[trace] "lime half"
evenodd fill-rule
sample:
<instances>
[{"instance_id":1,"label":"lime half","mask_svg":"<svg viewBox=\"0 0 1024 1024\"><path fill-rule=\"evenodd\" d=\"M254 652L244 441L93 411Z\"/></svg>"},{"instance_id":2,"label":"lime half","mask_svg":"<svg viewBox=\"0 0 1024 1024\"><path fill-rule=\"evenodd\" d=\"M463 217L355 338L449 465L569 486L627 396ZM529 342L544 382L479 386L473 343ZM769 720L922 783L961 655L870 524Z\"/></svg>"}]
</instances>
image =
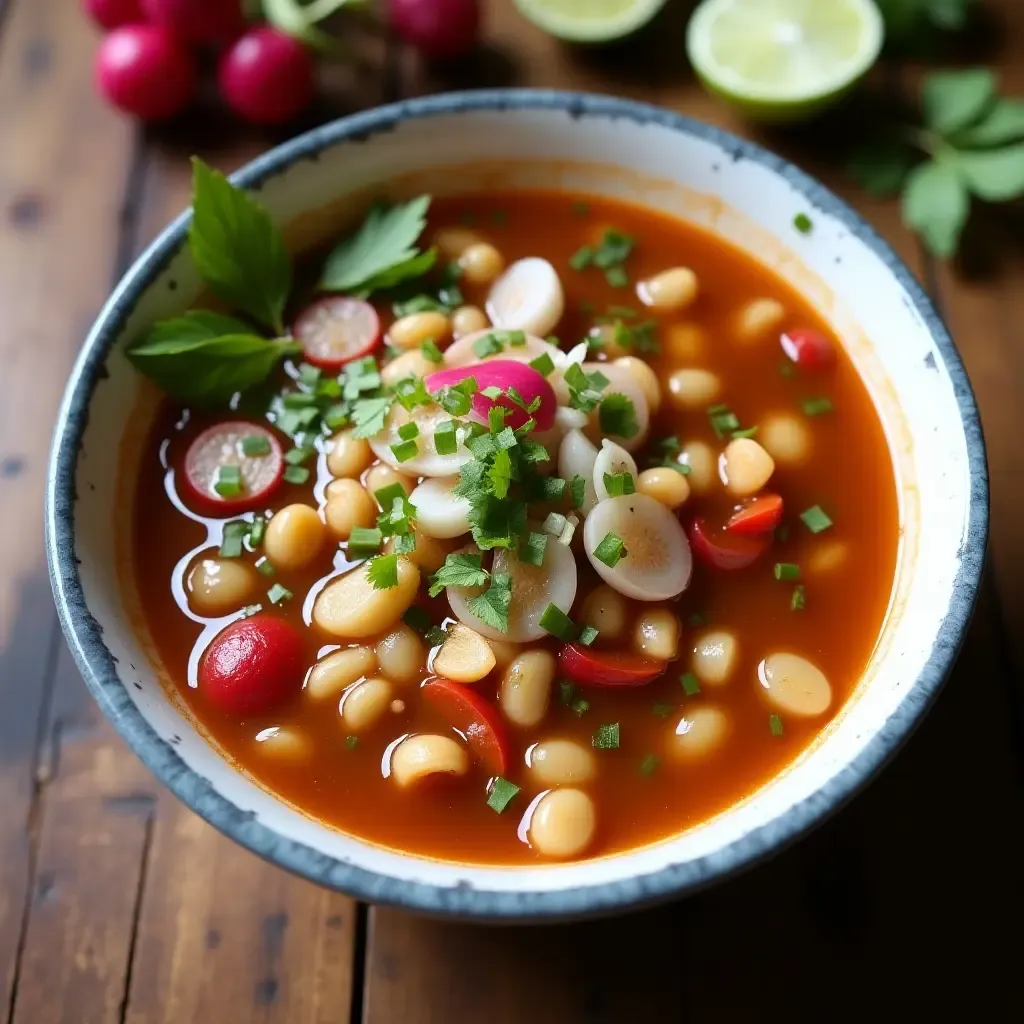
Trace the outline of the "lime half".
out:
<instances>
[{"instance_id":1,"label":"lime half","mask_svg":"<svg viewBox=\"0 0 1024 1024\"><path fill-rule=\"evenodd\" d=\"M606 42L626 36L647 24L664 5L667 0L515 0L516 5L522 14L540 28L552 35L571 42Z\"/></svg>"},{"instance_id":2,"label":"lime half","mask_svg":"<svg viewBox=\"0 0 1024 1024\"><path fill-rule=\"evenodd\" d=\"M761 120L779 122L801 120L818 112L846 93L873 66L885 38L882 18L873 0L705 0L692 15L687 34L687 53L696 73L710 90L733 103L749 116Z\"/></svg>"}]
</instances>

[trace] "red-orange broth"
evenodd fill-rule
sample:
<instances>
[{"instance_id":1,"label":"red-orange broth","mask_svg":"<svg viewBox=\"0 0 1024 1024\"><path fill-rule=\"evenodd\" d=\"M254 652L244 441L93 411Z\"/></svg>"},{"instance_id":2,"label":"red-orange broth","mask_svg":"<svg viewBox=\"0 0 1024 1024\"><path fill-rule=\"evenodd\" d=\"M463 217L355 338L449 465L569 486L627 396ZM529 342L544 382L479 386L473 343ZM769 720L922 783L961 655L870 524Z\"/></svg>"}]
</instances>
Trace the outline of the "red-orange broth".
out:
<instances>
[{"instance_id":1,"label":"red-orange broth","mask_svg":"<svg viewBox=\"0 0 1024 1024\"><path fill-rule=\"evenodd\" d=\"M557 676L542 721L527 729L506 721L511 757L506 779L522 789L500 814L488 804L488 771L474 763L463 776L401 788L381 773L388 746L405 734L434 733L465 741L442 714L422 700L416 681L392 687L401 702L351 741L335 699L314 705L300 690L270 713L238 716L217 709L195 685L200 650L237 612L216 620L187 615L186 578L198 555L217 556L207 539L208 521L182 514L180 476L185 450L202 429L238 413L190 411L165 401L146 447L135 498L133 573L144 616L175 694L200 726L239 768L301 811L339 830L413 854L464 861L510 864L544 862L521 822L531 803L547 787L535 782L524 758L532 744L553 738L573 739L591 754L594 777L579 786L592 800L597 827L577 857L598 856L641 846L690 828L753 793L792 762L839 711L863 672L883 622L895 570L898 522L893 472L881 427L864 386L822 318L803 298L756 261L698 227L624 203L552 192L521 192L438 199L432 205L426 237L457 226L495 245L506 265L528 256L543 256L556 268L565 291L565 312L554 331L566 351L586 336L597 313L622 305L656 321L661 354L645 354L661 385L662 405L636 461L641 471L661 455L656 441L671 435L708 444L717 459L729 438L717 436L705 407L681 410L670 395L669 378L680 368L700 368L717 375L722 387L714 399L735 413L743 428L766 425L777 414L789 415L810 451L788 462L779 457L767 488L784 499L785 515L763 556L742 571L718 571L695 559L690 587L676 600L661 602L680 622L679 655L654 682L633 688L581 687L566 699L589 702L586 710L563 703ZM264 578L252 568L262 551L242 553L251 585L246 601L298 627L306 669L326 650L350 643L309 624L307 593L346 561L335 539L328 539L310 566ZM831 682L828 712L803 719L769 705L758 677L759 662L775 650L791 652L813 661ZM725 685L686 685L695 643L710 629L730 630L738 643L738 657ZM678 264L695 271L700 297L679 313L643 309L635 284ZM630 283L614 288L600 268L572 269L569 261L582 245L597 245L607 227L634 236L637 245L625 262ZM681 761L672 751L681 720L708 703L722 709L729 726L726 739L708 754ZM813 329L835 343L839 359L823 372L805 371L786 358L779 336L793 329ZM717 472L705 495L690 474L690 496L677 512L684 524L699 516L721 526L741 502L726 492ZM284 483L260 512L300 503L323 509L312 490L327 481L325 429L314 471L306 485ZM772 298L784 306L784 318L751 340L741 341L739 324L748 302ZM302 736L302 748L274 755L256 736L274 727L288 727ZM600 581L578 547L579 586L570 616L577 623L585 597ZM469 686L498 710L502 667ZM619 748L598 749L591 745L600 725L619 725ZM819 534L808 529L799 515L817 505L833 523ZM466 303L484 307L489 287L461 281ZM599 636L593 650L632 648L631 628L618 643ZM439 624L449 612L443 597L421 602ZM275 606L265 596L275 582L295 595ZM776 564L799 567L800 580L777 579ZM385 327L392 321L390 301L374 301ZM557 651L563 643L552 637L530 645ZM633 618L653 607L629 601ZM311 293L297 287L293 312ZM315 276L323 253L307 257ZM440 542L450 552L466 539Z\"/></svg>"}]
</instances>

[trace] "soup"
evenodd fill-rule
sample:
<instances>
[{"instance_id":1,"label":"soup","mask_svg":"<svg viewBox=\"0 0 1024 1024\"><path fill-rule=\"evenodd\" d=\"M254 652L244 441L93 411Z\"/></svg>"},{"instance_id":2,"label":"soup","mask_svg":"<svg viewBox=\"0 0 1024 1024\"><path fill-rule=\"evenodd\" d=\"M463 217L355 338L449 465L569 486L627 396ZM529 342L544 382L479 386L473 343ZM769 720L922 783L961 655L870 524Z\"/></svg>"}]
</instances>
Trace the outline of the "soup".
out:
<instances>
[{"instance_id":1,"label":"soup","mask_svg":"<svg viewBox=\"0 0 1024 1024\"><path fill-rule=\"evenodd\" d=\"M131 569L143 612L174 694L215 746L258 783L317 820L371 842L429 857L498 864L533 864L606 855L676 835L750 796L802 753L841 708L863 672L883 622L894 574L899 526L894 481L882 430L864 387L823 318L765 267L700 228L607 198L525 190L377 206L335 249L305 255L280 290L288 341L274 341L273 270L252 290L199 260L215 292L236 306L230 315L205 311L155 329L131 357L168 390L137 478Z\"/></svg>"}]
</instances>

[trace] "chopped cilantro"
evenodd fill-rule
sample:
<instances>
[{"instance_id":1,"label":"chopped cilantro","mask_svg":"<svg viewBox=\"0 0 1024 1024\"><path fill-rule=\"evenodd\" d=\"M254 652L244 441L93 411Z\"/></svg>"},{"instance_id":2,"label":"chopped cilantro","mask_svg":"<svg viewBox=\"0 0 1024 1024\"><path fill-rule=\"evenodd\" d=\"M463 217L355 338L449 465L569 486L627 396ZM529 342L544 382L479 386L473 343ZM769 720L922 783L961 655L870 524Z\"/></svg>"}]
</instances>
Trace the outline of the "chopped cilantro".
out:
<instances>
[{"instance_id":1,"label":"chopped cilantro","mask_svg":"<svg viewBox=\"0 0 1024 1024\"><path fill-rule=\"evenodd\" d=\"M805 585L799 583L794 589L791 599L790 606L792 611L800 611L805 609L806 605Z\"/></svg>"},{"instance_id":2,"label":"chopped cilantro","mask_svg":"<svg viewBox=\"0 0 1024 1024\"><path fill-rule=\"evenodd\" d=\"M639 431L634 404L626 395L619 393L612 393L605 396L600 405L599 414L599 422L603 433L628 439L634 437Z\"/></svg>"},{"instance_id":3,"label":"chopped cilantro","mask_svg":"<svg viewBox=\"0 0 1024 1024\"><path fill-rule=\"evenodd\" d=\"M686 672L680 678L680 682L685 692L689 697L700 693L701 689L697 678L695 674L691 672Z\"/></svg>"},{"instance_id":4,"label":"chopped cilantro","mask_svg":"<svg viewBox=\"0 0 1024 1024\"><path fill-rule=\"evenodd\" d=\"M374 589L379 590L389 589L398 586L398 555L394 553L383 555L378 555L371 559L368 564L368 577Z\"/></svg>"},{"instance_id":5,"label":"chopped cilantro","mask_svg":"<svg viewBox=\"0 0 1024 1024\"><path fill-rule=\"evenodd\" d=\"M508 573L492 573L489 587L485 592L471 599L467 605L469 610L487 625L504 633L508 631L508 611L512 596L511 577Z\"/></svg>"},{"instance_id":6,"label":"chopped cilantro","mask_svg":"<svg viewBox=\"0 0 1024 1024\"><path fill-rule=\"evenodd\" d=\"M489 574L482 566L481 555L461 552L447 555L445 562L432 576L428 595L435 597L448 586L472 587L481 586L488 581Z\"/></svg>"},{"instance_id":7,"label":"chopped cilantro","mask_svg":"<svg viewBox=\"0 0 1024 1024\"><path fill-rule=\"evenodd\" d=\"M421 351L425 359L434 364L440 364L443 360L443 355L433 338L429 338L421 344Z\"/></svg>"}]
</instances>

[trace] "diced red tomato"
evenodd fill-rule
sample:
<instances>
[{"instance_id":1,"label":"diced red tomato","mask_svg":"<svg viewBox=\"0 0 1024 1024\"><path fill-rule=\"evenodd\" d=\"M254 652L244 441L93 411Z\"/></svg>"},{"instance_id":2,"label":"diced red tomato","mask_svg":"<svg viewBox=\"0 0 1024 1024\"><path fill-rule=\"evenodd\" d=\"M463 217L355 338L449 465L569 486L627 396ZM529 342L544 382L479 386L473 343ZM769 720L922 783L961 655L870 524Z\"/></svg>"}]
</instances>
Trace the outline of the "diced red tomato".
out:
<instances>
[{"instance_id":1,"label":"diced red tomato","mask_svg":"<svg viewBox=\"0 0 1024 1024\"><path fill-rule=\"evenodd\" d=\"M280 484L284 471L284 460L281 446L274 434L264 426L246 421L228 421L209 428L193 440L186 453L182 476L183 498L200 512L216 516L228 516L262 507ZM233 493L234 486L222 480L221 469L233 467L238 469L238 493ZM262 454L245 454L246 446ZM225 493L217 491L218 482Z\"/></svg>"},{"instance_id":2,"label":"diced red tomato","mask_svg":"<svg viewBox=\"0 0 1024 1024\"><path fill-rule=\"evenodd\" d=\"M572 681L584 686L617 687L634 687L644 685L664 674L666 662L621 652L597 651L579 644L569 644L562 648L559 657L560 670Z\"/></svg>"},{"instance_id":3,"label":"diced red tomato","mask_svg":"<svg viewBox=\"0 0 1024 1024\"><path fill-rule=\"evenodd\" d=\"M771 545L772 539L770 532L748 537L730 530L712 530L702 518L696 518L689 526L687 533L693 553L701 562L714 568L729 571L740 570L753 564Z\"/></svg>"},{"instance_id":4,"label":"diced red tomato","mask_svg":"<svg viewBox=\"0 0 1024 1024\"><path fill-rule=\"evenodd\" d=\"M232 623L218 634L204 652L198 667L198 685L200 693L211 703L223 711L241 716L268 713L301 691L306 668L302 638L298 631L286 621L267 615L259 614Z\"/></svg>"},{"instance_id":5,"label":"diced red tomato","mask_svg":"<svg viewBox=\"0 0 1024 1024\"><path fill-rule=\"evenodd\" d=\"M504 724L495 707L475 691L466 686L442 677L434 677L423 684L421 691L425 699L436 708L449 723L466 737L471 754L490 775L506 776L510 761L510 745Z\"/></svg>"},{"instance_id":6,"label":"diced red tomato","mask_svg":"<svg viewBox=\"0 0 1024 1024\"><path fill-rule=\"evenodd\" d=\"M367 356L378 346L381 340L381 325L374 307L365 301L335 294L319 300L306 307L296 318L293 328L294 337L302 343L306 361L328 372L337 373L348 362Z\"/></svg>"},{"instance_id":7,"label":"diced red tomato","mask_svg":"<svg viewBox=\"0 0 1024 1024\"><path fill-rule=\"evenodd\" d=\"M748 536L769 533L777 527L781 521L784 509L783 499L779 495L771 493L765 493L747 500L742 508L733 514L726 525L726 530L736 534Z\"/></svg>"},{"instance_id":8,"label":"diced red tomato","mask_svg":"<svg viewBox=\"0 0 1024 1024\"><path fill-rule=\"evenodd\" d=\"M802 369L810 371L821 371L835 364L837 354L833 342L822 333L814 329L798 328L782 334L780 339L783 350L789 359Z\"/></svg>"}]
</instances>

